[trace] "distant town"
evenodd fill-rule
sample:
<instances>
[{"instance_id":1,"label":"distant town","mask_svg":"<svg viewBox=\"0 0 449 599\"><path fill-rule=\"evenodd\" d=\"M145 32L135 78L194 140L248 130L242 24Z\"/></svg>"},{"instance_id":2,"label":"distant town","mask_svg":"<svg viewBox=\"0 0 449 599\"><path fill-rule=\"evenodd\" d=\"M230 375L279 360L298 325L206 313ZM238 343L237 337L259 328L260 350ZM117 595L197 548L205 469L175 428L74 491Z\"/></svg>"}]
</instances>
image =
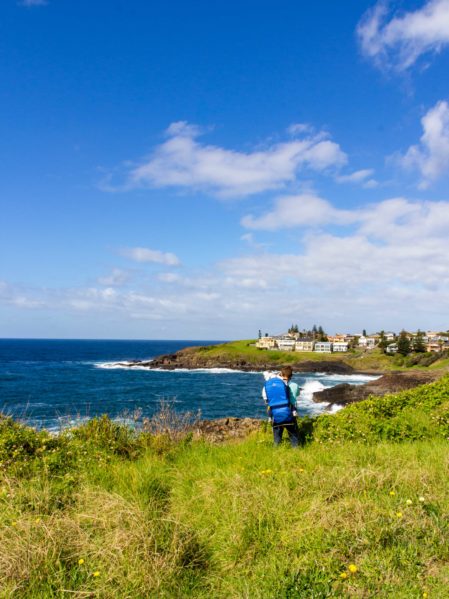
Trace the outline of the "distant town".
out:
<instances>
[{"instance_id":1,"label":"distant town","mask_svg":"<svg viewBox=\"0 0 449 599\"><path fill-rule=\"evenodd\" d=\"M340 333L333 335L328 335L321 326L314 325L311 330L299 330L298 325L292 325L286 333L275 335L263 334L260 329L256 347L262 350L271 350L305 352L318 352L323 353L344 352L359 349L370 351L377 348L387 354L397 354L408 355L409 353L440 352L449 350L449 330L445 332L430 331L424 332L420 330L413 332L402 331L398 333L387 331L382 331L368 335L365 329L360 333Z\"/></svg>"}]
</instances>

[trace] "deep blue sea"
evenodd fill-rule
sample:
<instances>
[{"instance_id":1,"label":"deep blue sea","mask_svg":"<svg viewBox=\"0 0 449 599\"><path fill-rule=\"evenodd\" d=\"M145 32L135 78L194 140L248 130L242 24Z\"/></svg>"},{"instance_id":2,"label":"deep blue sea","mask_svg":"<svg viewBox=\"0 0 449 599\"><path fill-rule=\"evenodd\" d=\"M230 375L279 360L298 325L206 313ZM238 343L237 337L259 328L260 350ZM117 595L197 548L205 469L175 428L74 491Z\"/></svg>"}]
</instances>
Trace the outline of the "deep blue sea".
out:
<instances>
[{"instance_id":1,"label":"deep blue sea","mask_svg":"<svg viewBox=\"0 0 449 599\"><path fill-rule=\"evenodd\" d=\"M228 416L245 417L265 417L265 408L260 394L264 381L262 373L232 371L224 369L163 371L131 368L117 363L143 359L150 359L158 355L174 352L184 347L195 345L208 345L215 341L36 340L16 339L0 339L0 411L40 428L58 430L97 415L108 414L113 418L126 419L136 410L141 410L143 417L148 417L158 410L161 401L173 402L175 409L181 411L201 411L202 417L208 419ZM312 392L344 382L362 384L373 377L361 375L329 375L316 373L295 375L294 379L303 389L300 398L300 415L319 413L328 408L327 404L317 404L312 401Z\"/></svg>"}]
</instances>

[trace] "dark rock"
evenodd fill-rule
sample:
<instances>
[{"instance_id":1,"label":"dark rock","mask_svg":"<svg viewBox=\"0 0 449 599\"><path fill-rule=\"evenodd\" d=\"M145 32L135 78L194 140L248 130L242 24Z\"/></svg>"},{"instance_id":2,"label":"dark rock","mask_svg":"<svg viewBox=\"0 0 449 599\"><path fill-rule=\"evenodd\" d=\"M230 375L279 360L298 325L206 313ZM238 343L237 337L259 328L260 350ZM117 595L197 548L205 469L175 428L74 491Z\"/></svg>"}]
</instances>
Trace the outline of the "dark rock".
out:
<instances>
[{"instance_id":1,"label":"dark rock","mask_svg":"<svg viewBox=\"0 0 449 599\"><path fill-rule=\"evenodd\" d=\"M316 402L327 402L331 404L345 405L363 400L367 398L371 395L380 396L390 393L394 393L416 387L433 381L439 378L440 374L436 372L399 372L385 374L376 380L370 381L363 385L352 385L344 383L313 394L313 400Z\"/></svg>"},{"instance_id":2,"label":"dark rock","mask_svg":"<svg viewBox=\"0 0 449 599\"><path fill-rule=\"evenodd\" d=\"M150 362L140 362L138 365L154 368L171 370L178 368L196 369L197 368L226 368L245 371L261 371L269 370L278 371L283 365L282 361L276 362L267 361L262 363L255 364L248 362L240 356L233 358L228 356L224 357L216 356L212 358L203 355L201 348L195 347L190 347L173 354L158 356ZM340 374L350 374L355 371L352 367L340 361L329 360L327 361L299 361L295 363L287 362L285 364L290 364L295 372L324 372Z\"/></svg>"}]
</instances>

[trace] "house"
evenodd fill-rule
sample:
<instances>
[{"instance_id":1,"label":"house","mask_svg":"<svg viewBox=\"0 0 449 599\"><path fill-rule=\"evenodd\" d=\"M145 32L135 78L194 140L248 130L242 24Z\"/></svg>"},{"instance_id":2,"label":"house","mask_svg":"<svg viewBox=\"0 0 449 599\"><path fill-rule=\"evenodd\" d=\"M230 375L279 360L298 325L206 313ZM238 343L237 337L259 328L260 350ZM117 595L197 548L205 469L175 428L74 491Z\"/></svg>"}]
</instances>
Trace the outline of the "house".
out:
<instances>
[{"instance_id":1,"label":"house","mask_svg":"<svg viewBox=\"0 0 449 599\"><path fill-rule=\"evenodd\" d=\"M328 341L333 342L331 343L338 342L344 342L348 341L347 336L346 334L342 334L338 333L334 335L328 335Z\"/></svg>"},{"instance_id":2,"label":"house","mask_svg":"<svg viewBox=\"0 0 449 599\"><path fill-rule=\"evenodd\" d=\"M377 342L377 339L373 336L363 336L363 335L359 337L359 339L358 343L359 347L364 347L367 349L372 349L376 346Z\"/></svg>"},{"instance_id":3,"label":"house","mask_svg":"<svg viewBox=\"0 0 449 599\"><path fill-rule=\"evenodd\" d=\"M285 337L276 338L276 344L278 349L282 351L293 351L295 348L296 342L294 338L289 337L285 336Z\"/></svg>"},{"instance_id":4,"label":"house","mask_svg":"<svg viewBox=\"0 0 449 599\"><path fill-rule=\"evenodd\" d=\"M426 352L439 352L441 349L441 344L437 342L428 342L426 345Z\"/></svg>"},{"instance_id":5,"label":"house","mask_svg":"<svg viewBox=\"0 0 449 599\"><path fill-rule=\"evenodd\" d=\"M314 351L316 352L327 353L331 353L332 351L332 343L330 342L316 342L314 347Z\"/></svg>"},{"instance_id":6,"label":"house","mask_svg":"<svg viewBox=\"0 0 449 599\"><path fill-rule=\"evenodd\" d=\"M347 352L349 347L349 343L344 341L337 341L333 343L332 348L333 352Z\"/></svg>"},{"instance_id":7,"label":"house","mask_svg":"<svg viewBox=\"0 0 449 599\"><path fill-rule=\"evenodd\" d=\"M264 350L272 349L276 348L276 342L274 338L270 336L266 336L258 339L256 343L256 347L259 349L266 349Z\"/></svg>"},{"instance_id":8,"label":"house","mask_svg":"<svg viewBox=\"0 0 449 599\"><path fill-rule=\"evenodd\" d=\"M299 351L299 352L303 351L305 352L309 351L313 351L315 342L312 340L306 340L302 339L297 341L296 342L295 347L295 351Z\"/></svg>"}]
</instances>

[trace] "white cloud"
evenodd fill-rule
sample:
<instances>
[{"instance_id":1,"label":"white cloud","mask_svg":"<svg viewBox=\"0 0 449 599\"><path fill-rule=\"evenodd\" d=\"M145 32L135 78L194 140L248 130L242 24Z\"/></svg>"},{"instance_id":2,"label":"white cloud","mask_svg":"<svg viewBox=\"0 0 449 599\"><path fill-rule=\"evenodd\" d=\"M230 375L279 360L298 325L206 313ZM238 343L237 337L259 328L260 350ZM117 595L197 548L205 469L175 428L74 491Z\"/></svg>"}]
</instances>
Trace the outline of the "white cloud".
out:
<instances>
[{"instance_id":1,"label":"white cloud","mask_svg":"<svg viewBox=\"0 0 449 599\"><path fill-rule=\"evenodd\" d=\"M426 188L433 182L440 177L448 173L449 167L449 107L448 103L444 101L440 101L431 109L427 112L421 120L423 130L423 134L420 139L420 144L411 146L408 150L405 155L400 158L400 162L403 167L409 169L418 169L422 175L422 179L420 183L420 188Z\"/></svg>"},{"instance_id":2,"label":"white cloud","mask_svg":"<svg viewBox=\"0 0 449 599\"><path fill-rule=\"evenodd\" d=\"M287 228L323 226L330 223L341 224L347 224L354 221L355 215L349 211L339 210L335 209L329 202L313 194L299 194L301 195L279 197L275 202L273 210L259 217L255 217L251 215L244 216L241 223L244 227L251 229L268 230L277 230Z\"/></svg>"},{"instance_id":3,"label":"white cloud","mask_svg":"<svg viewBox=\"0 0 449 599\"><path fill-rule=\"evenodd\" d=\"M243 152L200 143L197 138L204 133L197 127L184 122L178 122L170 125L167 132L168 139L154 150L150 157L129 171L125 188L154 187L174 186L206 191L222 197L243 196L283 187L295 181L299 171L305 169L321 172L331 168L338 168L346 163L347 157L338 144L330 140L322 133L271 145L265 149ZM303 126L295 125L291 133L303 132Z\"/></svg>"},{"instance_id":4,"label":"white cloud","mask_svg":"<svg viewBox=\"0 0 449 599\"><path fill-rule=\"evenodd\" d=\"M365 187L367 186L372 187L376 186L377 182L371 178L375 171L372 169L362 169L347 175L337 175L335 179L338 183L342 183L361 184Z\"/></svg>"},{"instance_id":5,"label":"white cloud","mask_svg":"<svg viewBox=\"0 0 449 599\"><path fill-rule=\"evenodd\" d=\"M310 286L325 289L338 289L338 293L363 294L367 291L380 300L387 289L392 285L411 292L414 288L440 289L449 294L449 262L447 258L447 231L449 227L449 202L413 202L403 198L393 198L353 212L352 216L346 211L333 210L333 222L340 217L339 212L343 212L342 221L352 221L355 226L353 233L339 236L323 232L303 236L305 248L302 253L282 255L264 254L224 261L222 266L226 276L239 279L257 279L258 273L262 273L264 279L271 286L278 286L282 282L293 279L310 291ZM436 303L440 303L440 298L435 296Z\"/></svg>"},{"instance_id":6,"label":"white cloud","mask_svg":"<svg viewBox=\"0 0 449 599\"><path fill-rule=\"evenodd\" d=\"M291 135L294 136L305 133L312 133L313 129L314 128L310 125L306 123L294 123L287 128L287 132Z\"/></svg>"},{"instance_id":7,"label":"white cloud","mask_svg":"<svg viewBox=\"0 0 449 599\"><path fill-rule=\"evenodd\" d=\"M121 286L127 283L130 277L129 273L120 269L114 268L110 275L97 278L100 285L111 286Z\"/></svg>"},{"instance_id":8,"label":"white cloud","mask_svg":"<svg viewBox=\"0 0 449 599\"><path fill-rule=\"evenodd\" d=\"M29 289L0 282L0 301L17 316L19 310L46 308L52 313L76 314L76 319L91 320L94 331L96 322L115 322L150 321L162 324L174 339L180 335L198 337L200 330L213 338L240 338L257 334L258 328L280 333L292 321L307 327L318 321L330 330L371 328L448 328L449 262L447 258L447 232L449 228L449 201L412 201L403 197L397 197L350 211L339 210L323 199L311 196L309 208L320 224L319 228L306 225L299 218L298 244L290 253L259 251L225 260L200 272L192 271L185 276L174 276L169 272L158 273L149 287L148 274L134 273L133 289L108 286L71 289ZM337 222L352 224L337 234L333 225Z\"/></svg>"},{"instance_id":9,"label":"white cloud","mask_svg":"<svg viewBox=\"0 0 449 599\"><path fill-rule=\"evenodd\" d=\"M365 55L373 59L378 66L394 68L399 71L406 70L414 64L419 57L427 53L435 53L441 51L449 42L449 0L430 0L417 10L404 13L389 19L387 3L383 1L379 2L364 15L357 28L357 32L362 50Z\"/></svg>"},{"instance_id":10,"label":"white cloud","mask_svg":"<svg viewBox=\"0 0 449 599\"><path fill-rule=\"evenodd\" d=\"M142 247L136 247L134 248L124 248L120 251L122 255L134 261L142 263L157 263L172 266L176 266L180 264L180 260L175 254L163 252L160 251Z\"/></svg>"}]
</instances>

